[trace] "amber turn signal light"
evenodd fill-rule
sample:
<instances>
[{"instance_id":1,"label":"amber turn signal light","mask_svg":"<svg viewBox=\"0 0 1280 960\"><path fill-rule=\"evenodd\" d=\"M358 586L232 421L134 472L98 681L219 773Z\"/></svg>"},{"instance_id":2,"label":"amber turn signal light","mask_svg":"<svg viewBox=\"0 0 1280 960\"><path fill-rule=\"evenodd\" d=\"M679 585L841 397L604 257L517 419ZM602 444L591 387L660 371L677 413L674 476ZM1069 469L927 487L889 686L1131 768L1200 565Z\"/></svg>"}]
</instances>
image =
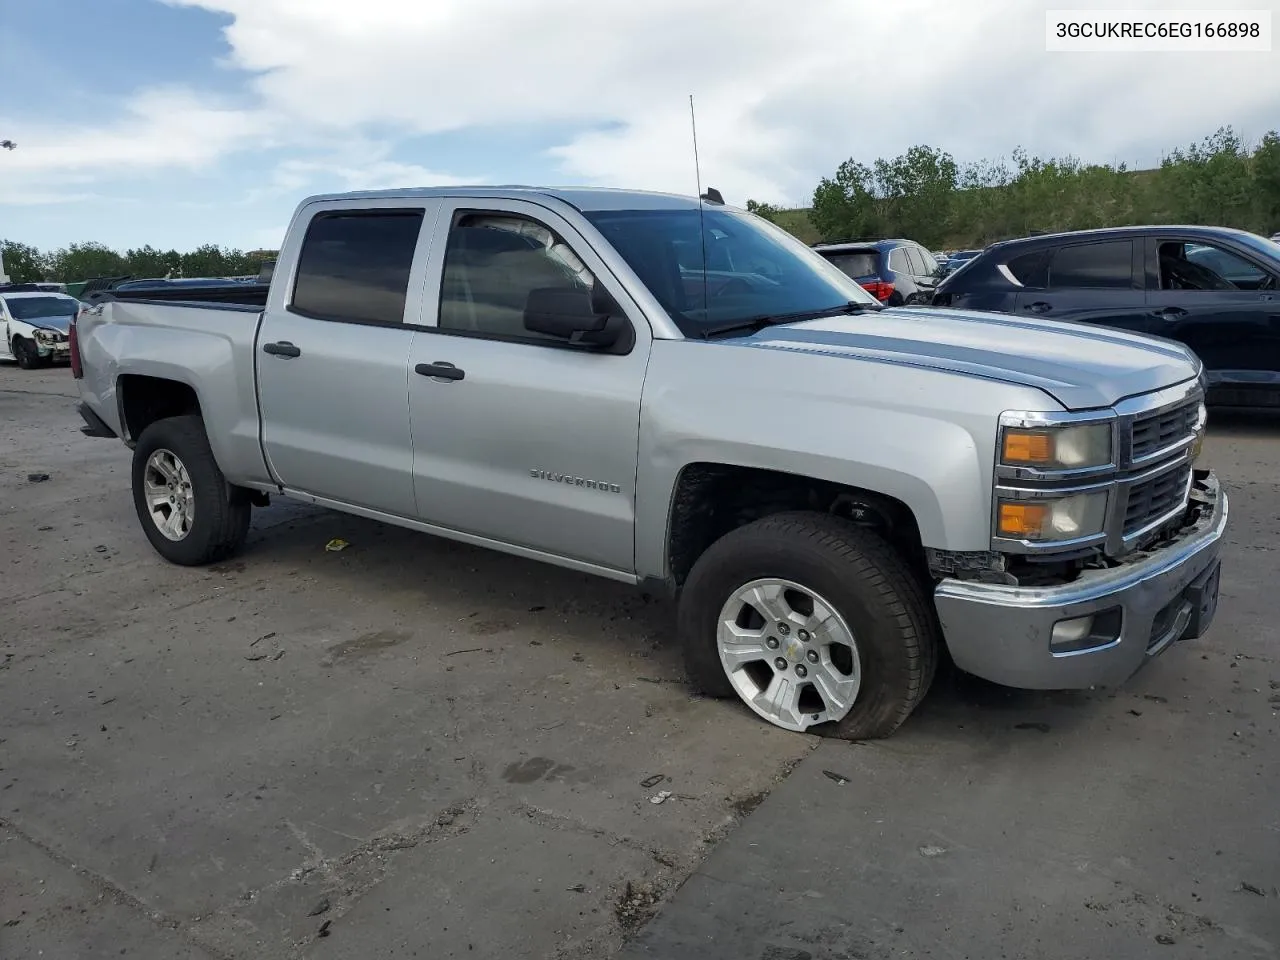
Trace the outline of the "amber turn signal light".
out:
<instances>
[{"instance_id":1,"label":"amber turn signal light","mask_svg":"<svg viewBox=\"0 0 1280 960\"><path fill-rule=\"evenodd\" d=\"M1049 433L1011 430L1004 433L1003 462L1013 464L1038 464L1049 463L1053 458L1053 446Z\"/></svg>"},{"instance_id":2,"label":"amber turn signal light","mask_svg":"<svg viewBox=\"0 0 1280 960\"><path fill-rule=\"evenodd\" d=\"M1039 537L1049 514L1048 505L1033 504L1001 503L999 507L998 530L1001 536L1025 538L1025 537Z\"/></svg>"}]
</instances>

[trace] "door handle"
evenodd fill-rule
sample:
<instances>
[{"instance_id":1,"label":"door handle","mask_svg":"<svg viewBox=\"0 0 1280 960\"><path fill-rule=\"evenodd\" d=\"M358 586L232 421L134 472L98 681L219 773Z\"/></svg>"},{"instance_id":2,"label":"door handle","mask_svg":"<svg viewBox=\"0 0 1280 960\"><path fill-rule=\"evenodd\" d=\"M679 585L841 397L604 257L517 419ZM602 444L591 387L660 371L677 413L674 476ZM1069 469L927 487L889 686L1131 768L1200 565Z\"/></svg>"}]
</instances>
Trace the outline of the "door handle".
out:
<instances>
[{"instance_id":1,"label":"door handle","mask_svg":"<svg viewBox=\"0 0 1280 960\"><path fill-rule=\"evenodd\" d=\"M290 342L286 341L280 341L271 343L264 344L262 349L266 354L288 358L295 358L301 356L301 349Z\"/></svg>"},{"instance_id":2,"label":"door handle","mask_svg":"<svg viewBox=\"0 0 1280 960\"><path fill-rule=\"evenodd\" d=\"M437 362L429 364L423 363L415 365L415 372L420 375L443 380L458 381L464 379L465 375L463 370L448 362Z\"/></svg>"},{"instance_id":3,"label":"door handle","mask_svg":"<svg viewBox=\"0 0 1280 960\"><path fill-rule=\"evenodd\" d=\"M1042 314L1051 310L1051 305L1042 301L1038 301L1027 305L1026 309L1038 314Z\"/></svg>"},{"instance_id":4,"label":"door handle","mask_svg":"<svg viewBox=\"0 0 1280 960\"><path fill-rule=\"evenodd\" d=\"M1170 322L1175 321L1187 315L1187 311L1181 308L1173 307L1167 307L1158 310L1152 311L1152 316Z\"/></svg>"}]
</instances>

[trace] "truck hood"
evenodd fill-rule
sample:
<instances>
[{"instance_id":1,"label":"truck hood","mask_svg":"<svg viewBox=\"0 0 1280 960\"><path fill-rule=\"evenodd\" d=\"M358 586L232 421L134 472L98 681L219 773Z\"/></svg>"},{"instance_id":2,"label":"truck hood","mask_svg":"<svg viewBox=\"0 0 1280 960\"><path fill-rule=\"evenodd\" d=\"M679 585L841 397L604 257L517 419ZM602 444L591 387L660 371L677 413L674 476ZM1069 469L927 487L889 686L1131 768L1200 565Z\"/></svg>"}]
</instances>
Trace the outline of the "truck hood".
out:
<instances>
[{"instance_id":1,"label":"truck hood","mask_svg":"<svg viewBox=\"0 0 1280 960\"><path fill-rule=\"evenodd\" d=\"M767 328L739 343L760 348L794 350L916 366L1040 388L1069 410L1098 408L1195 378L1200 372L1199 360L1181 344L1097 326L1015 317L1002 314L922 307L885 309L874 313L819 319Z\"/></svg>"}]
</instances>

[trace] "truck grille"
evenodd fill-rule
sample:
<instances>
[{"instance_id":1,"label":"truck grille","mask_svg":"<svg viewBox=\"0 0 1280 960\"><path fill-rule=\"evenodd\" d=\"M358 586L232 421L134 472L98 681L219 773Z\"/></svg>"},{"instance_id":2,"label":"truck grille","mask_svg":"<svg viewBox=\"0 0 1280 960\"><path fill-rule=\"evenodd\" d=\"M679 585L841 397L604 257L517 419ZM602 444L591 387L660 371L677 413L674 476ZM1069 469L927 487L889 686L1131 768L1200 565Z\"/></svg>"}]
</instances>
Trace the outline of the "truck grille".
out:
<instances>
[{"instance_id":1,"label":"truck grille","mask_svg":"<svg viewBox=\"0 0 1280 960\"><path fill-rule=\"evenodd\" d=\"M1183 406L1140 417L1133 423L1131 460L1140 461L1194 433L1200 399L1196 398Z\"/></svg>"},{"instance_id":2,"label":"truck grille","mask_svg":"<svg viewBox=\"0 0 1280 960\"><path fill-rule=\"evenodd\" d=\"M1123 530L1125 536L1129 536L1173 511L1183 503L1187 493L1191 467L1189 463L1130 486Z\"/></svg>"}]
</instances>

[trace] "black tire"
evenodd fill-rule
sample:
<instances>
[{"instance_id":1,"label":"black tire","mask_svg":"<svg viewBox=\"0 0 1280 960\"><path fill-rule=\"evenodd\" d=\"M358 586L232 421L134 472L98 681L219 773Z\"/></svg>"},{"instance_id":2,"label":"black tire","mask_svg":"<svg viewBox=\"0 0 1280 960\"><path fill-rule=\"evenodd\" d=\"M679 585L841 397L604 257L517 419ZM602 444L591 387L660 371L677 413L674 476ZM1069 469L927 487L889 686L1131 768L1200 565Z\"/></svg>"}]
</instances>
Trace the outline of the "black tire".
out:
<instances>
[{"instance_id":1,"label":"black tire","mask_svg":"<svg viewBox=\"0 0 1280 960\"><path fill-rule=\"evenodd\" d=\"M863 681L854 705L842 720L810 726L806 732L852 740L884 738L898 729L927 693L936 668L939 644L937 619L922 583L895 549L875 533L828 514L791 512L770 516L734 530L713 544L696 562L680 594L678 621L688 674L708 696L736 696L719 658L716 643L717 620L724 604L737 589L753 580L772 577L790 580L814 590L835 606L855 635Z\"/></svg>"},{"instance_id":2,"label":"black tire","mask_svg":"<svg viewBox=\"0 0 1280 960\"><path fill-rule=\"evenodd\" d=\"M251 505L249 491L229 484L215 461L201 418L195 414L158 420L143 430L134 450L132 476L134 503L144 532L157 552L172 563L188 566L202 565L225 559L238 551L245 541L250 523ZM194 519L188 533L181 540L171 540L163 534L153 520L145 498L144 478L149 457L159 449L169 450L186 468L194 498Z\"/></svg>"},{"instance_id":3,"label":"black tire","mask_svg":"<svg viewBox=\"0 0 1280 960\"><path fill-rule=\"evenodd\" d=\"M35 369L41 366L40 358L34 344L26 338L16 335L12 340L11 351L19 367L25 370Z\"/></svg>"}]
</instances>

